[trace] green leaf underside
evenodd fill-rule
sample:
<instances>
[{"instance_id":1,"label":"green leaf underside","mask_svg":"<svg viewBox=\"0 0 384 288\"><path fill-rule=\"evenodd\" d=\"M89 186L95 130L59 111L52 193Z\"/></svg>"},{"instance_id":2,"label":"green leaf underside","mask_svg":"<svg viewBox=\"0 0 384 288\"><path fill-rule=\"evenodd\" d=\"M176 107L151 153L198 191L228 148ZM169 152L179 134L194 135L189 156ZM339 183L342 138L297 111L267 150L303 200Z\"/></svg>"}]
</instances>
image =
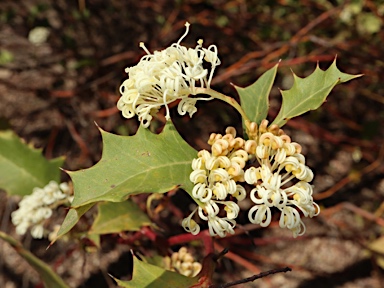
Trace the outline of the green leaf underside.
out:
<instances>
[{"instance_id":1,"label":"green leaf underside","mask_svg":"<svg viewBox=\"0 0 384 288\"><path fill-rule=\"evenodd\" d=\"M84 214L95 205L95 203L92 203L85 205L75 209L75 208L70 209L67 214L61 226L56 238L51 242L51 245L59 238L69 232L75 225Z\"/></svg>"},{"instance_id":2,"label":"green leaf underside","mask_svg":"<svg viewBox=\"0 0 384 288\"><path fill-rule=\"evenodd\" d=\"M37 187L42 188L48 184L52 180L59 182L60 180L60 168L63 164L64 160L62 157L51 160L48 160L42 155L41 150L34 148L25 143L15 134L11 130L0 131L0 169L1 173L0 182L0 188L5 190L9 195L27 195L32 193L33 188Z\"/></svg>"},{"instance_id":3,"label":"green leaf underside","mask_svg":"<svg viewBox=\"0 0 384 288\"><path fill-rule=\"evenodd\" d=\"M290 119L320 107L335 85L349 81L363 75L352 75L340 72L336 65L336 59L326 71L322 70L317 66L314 72L306 78L301 78L293 74L294 78L294 83L291 89L287 90L281 92L283 99L281 109L272 124L276 124L281 127Z\"/></svg>"},{"instance_id":4,"label":"green leaf underside","mask_svg":"<svg viewBox=\"0 0 384 288\"><path fill-rule=\"evenodd\" d=\"M259 124L260 124L263 119L266 119L268 112L269 105L268 100L270 92L276 76L277 69L279 64L276 64L275 66L267 71L251 85L244 88L235 86L240 98L241 106L250 120Z\"/></svg>"},{"instance_id":5,"label":"green leaf underside","mask_svg":"<svg viewBox=\"0 0 384 288\"><path fill-rule=\"evenodd\" d=\"M22 244L10 236L0 231L0 238L12 245L12 246L19 254L21 256L38 272L44 283L46 288L69 288L60 277L51 269L49 265L39 259L35 256L29 251L23 248Z\"/></svg>"},{"instance_id":6,"label":"green leaf underside","mask_svg":"<svg viewBox=\"0 0 384 288\"><path fill-rule=\"evenodd\" d=\"M99 203L98 206L99 211L97 216L94 222L92 227L89 232L91 234L102 234L119 233L123 231L138 231L141 227L150 225L151 222L147 215L137 206L137 204L130 200L116 203L112 202Z\"/></svg>"},{"instance_id":7,"label":"green leaf underside","mask_svg":"<svg viewBox=\"0 0 384 288\"><path fill-rule=\"evenodd\" d=\"M134 136L119 136L100 130L103 138L103 151L101 160L95 165L90 168L73 172L68 172L74 184L74 199L72 203L72 208L67 215L58 234L58 238L65 234L76 224L80 217L96 203L100 201L121 202L125 200L131 195L142 193L164 193L179 186L188 192L192 192L193 184L188 178L192 171L191 163L198 153L182 139L173 124L169 120L160 134L154 134L145 128L140 127Z\"/></svg>"},{"instance_id":8,"label":"green leaf underside","mask_svg":"<svg viewBox=\"0 0 384 288\"><path fill-rule=\"evenodd\" d=\"M114 279L120 287L129 288L156 288L163 287L182 288L186 288L195 285L198 281L198 277L187 277L175 272L169 271L159 267L141 261L134 257L133 262L133 273L132 280L128 281L122 281L115 278Z\"/></svg>"}]
</instances>

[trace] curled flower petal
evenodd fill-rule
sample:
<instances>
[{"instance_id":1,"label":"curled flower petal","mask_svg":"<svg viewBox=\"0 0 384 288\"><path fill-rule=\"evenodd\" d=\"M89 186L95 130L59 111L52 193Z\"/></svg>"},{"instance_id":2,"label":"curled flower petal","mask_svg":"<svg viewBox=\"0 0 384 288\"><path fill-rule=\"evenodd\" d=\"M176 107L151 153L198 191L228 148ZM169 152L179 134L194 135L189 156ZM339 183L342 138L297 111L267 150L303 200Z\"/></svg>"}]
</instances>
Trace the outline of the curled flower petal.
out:
<instances>
[{"instance_id":1,"label":"curled flower petal","mask_svg":"<svg viewBox=\"0 0 384 288\"><path fill-rule=\"evenodd\" d=\"M251 167L245 171L244 178L247 183L251 185L257 183L258 180L261 179L260 169L255 167Z\"/></svg>"},{"instance_id":2,"label":"curled flower petal","mask_svg":"<svg viewBox=\"0 0 384 288\"><path fill-rule=\"evenodd\" d=\"M233 219L237 218L238 214L240 210L239 206L235 203L231 201L219 201L217 202L225 205L224 209L227 213L227 218L229 219Z\"/></svg>"},{"instance_id":3,"label":"curled flower petal","mask_svg":"<svg viewBox=\"0 0 384 288\"><path fill-rule=\"evenodd\" d=\"M250 210L248 214L249 221L254 224L258 224L263 227L265 227L269 225L271 221L271 213L270 208L265 205L254 205Z\"/></svg>"},{"instance_id":4,"label":"curled flower petal","mask_svg":"<svg viewBox=\"0 0 384 288\"><path fill-rule=\"evenodd\" d=\"M257 145L255 140L247 140L245 143L244 149L247 153L251 154L255 154L256 153L256 149Z\"/></svg>"},{"instance_id":5,"label":"curled flower petal","mask_svg":"<svg viewBox=\"0 0 384 288\"><path fill-rule=\"evenodd\" d=\"M296 226L291 229L290 229L293 234L293 237L296 238L297 236L301 236L305 234L306 228L306 227L302 220L300 220L299 223L300 224Z\"/></svg>"},{"instance_id":6,"label":"curled flower petal","mask_svg":"<svg viewBox=\"0 0 384 288\"><path fill-rule=\"evenodd\" d=\"M234 234L234 230L232 229L236 226L236 221L229 219L225 218L213 217L209 217L208 222L209 232L211 236L215 236L217 235L221 237L225 237L227 233Z\"/></svg>"},{"instance_id":7,"label":"curled flower petal","mask_svg":"<svg viewBox=\"0 0 384 288\"><path fill-rule=\"evenodd\" d=\"M192 218L195 213L197 210L196 208L187 218L183 219L182 223L182 227L188 232L194 235L197 235L200 231L200 227Z\"/></svg>"},{"instance_id":8,"label":"curled flower petal","mask_svg":"<svg viewBox=\"0 0 384 288\"><path fill-rule=\"evenodd\" d=\"M300 225L300 215L297 210L291 207L287 206L282 209L281 208L281 213L279 222L279 226L282 228L285 228L292 229L299 225Z\"/></svg>"},{"instance_id":9,"label":"curled flower petal","mask_svg":"<svg viewBox=\"0 0 384 288\"><path fill-rule=\"evenodd\" d=\"M264 195L268 195L268 190L261 186L257 186L257 187L252 189L250 193L250 197L252 201L256 204L264 204Z\"/></svg>"},{"instance_id":10,"label":"curled flower petal","mask_svg":"<svg viewBox=\"0 0 384 288\"><path fill-rule=\"evenodd\" d=\"M209 182L214 183L218 181L220 181L225 182L230 180L230 176L228 172L225 169L219 168L212 170L209 176L208 175Z\"/></svg>"},{"instance_id":11,"label":"curled flower petal","mask_svg":"<svg viewBox=\"0 0 384 288\"><path fill-rule=\"evenodd\" d=\"M215 184L213 190L213 194L217 197L215 198L219 200L223 200L227 197L228 193L226 186L222 183L219 182Z\"/></svg>"},{"instance_id":12,"label":"curled flower petal","mask_svg":"<svg viewBox=\"0 0 384 288\"><path fill-rule=\"evenodd\" d=\"M240 185L236 185L236 191L231 195L234 197L239 201L241 201L245 199L246 195L246 191L244 187Z\"/></svg>"},{"instance_id":13,"label":"curled flower petal","mask_svg":"<svg viewBox=\"0 0 384 288\"><path fill-rule=\"evenodd\" d=\"M219 168L229 168L231 165L231 161L228 157L224 156L220 156L216 157L209 157L211 158L207 160L206 165L206 169L211 170L213 170Z\"/></svg>"},{"instance_id":14,"label":"curled flower petal","mask_svg":"<svg viewBox=\"0 0 384 288\"><path fill-rule=\"evenodd\" d=\"M212 199L212 191L211 189L207 187L205 183L197 183L194 187L192 191L192 196L202 202L206 202Z\"/></svg>"},{"instance_id":15,"label":"curled flower petal","mask_svg":"<svg viewBox=\"0 0 384 288\"><path fill-rule=\"evenodd\" d=\"M225 155L229 152L228 151L227 149L229 145L227 141L223 139L218 139L212 146L212 154L215 156Z\"/></svg>"},{"instance_id":16,"label":"curled flower petal","mask_svg":"<svg viewBox=\"0 0 384 288\"><path fill-rule=\"evenodd\" d=\"M196 169L198 170L194 170L190 175L190 181L194 183L194 184L199 183L205 183L206 179L207 179L206 172L205 170L201 169Z\"/></svg>"},{"instance_id":17,"label":"curled flower petal","mask_svg":"<svg viewBox=\"0 0 384 288\"><path fill-rule=\"evenodd\" d=\"M177 110L180 115L185 115L187 112L191 118L196 111L197 113L197 109L195 105L196 105L197 99L191 98L184 98L179 102Z\"/></svg>"},{"instance_id":18,"label":"curled flower petal","mask_svg":"<svg viewBox=\"0 0 384 288\"><path fill-rule=\"evenodd\" d=\"M211 200L206 203L205 202L203 207L199 206L198 209L198 213L201 219L206 220L208 220L209 217L214 217L218 214L220 210L216 202L212 200Z\"/></svg>"},{"instance_id":19,"label":"curled flower petal","mask_svg":"<svg viewBox=\"0 0 384 288\"><path fill-rule=\"evenodd\" d=\"M231 126L228 126L225 131L226 134L230 134L233 136L231 137L236 137L236 133L237 133L235 128Z\"/></svg>"}]
</instances>

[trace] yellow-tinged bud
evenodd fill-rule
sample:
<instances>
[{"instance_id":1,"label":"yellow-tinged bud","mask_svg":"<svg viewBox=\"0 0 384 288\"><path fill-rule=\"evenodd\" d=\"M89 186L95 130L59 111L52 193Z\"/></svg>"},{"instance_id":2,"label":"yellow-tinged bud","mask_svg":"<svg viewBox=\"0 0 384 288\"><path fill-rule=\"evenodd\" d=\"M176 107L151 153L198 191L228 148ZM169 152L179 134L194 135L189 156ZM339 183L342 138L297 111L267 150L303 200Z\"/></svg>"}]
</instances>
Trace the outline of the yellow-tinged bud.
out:
<instances>
[{"instance_id":1,"label":"yellow-tinged bud","mask_svg":"<svg viewBox=\"0 0 384 288\"><path fill-rule=\"evenodd\" d=\"M231 134L233 137L234 139L236 136L236 129L234 127L230 126L228 127L227 127L225 131L227 135L228 134Z\"/></svg>"}]
</instances>

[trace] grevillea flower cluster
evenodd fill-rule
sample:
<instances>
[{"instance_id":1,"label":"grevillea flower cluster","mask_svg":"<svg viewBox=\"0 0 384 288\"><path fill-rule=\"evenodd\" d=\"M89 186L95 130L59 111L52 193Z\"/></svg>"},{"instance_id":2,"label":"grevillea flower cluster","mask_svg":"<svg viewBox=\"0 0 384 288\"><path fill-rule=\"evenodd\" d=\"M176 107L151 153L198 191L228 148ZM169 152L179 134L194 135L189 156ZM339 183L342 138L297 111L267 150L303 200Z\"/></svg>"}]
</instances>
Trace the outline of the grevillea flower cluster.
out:
<instances>
[{"instance_id":1,"label":"grevillea flower cluster","mask_svg":"<svg viewBox=\"0 0 384 288\"><path fill-rule=\"evenodd\" d=\"M238 202L247 200L253 205L248 212L249 222L265 227L271 223L275 212L280 213L279 225L292 231L294 237L305 233L305 226L300 217L315 217L320 211L318 205L313 202L311 182L314 174L305 164L305 158L301 153L301 146L293 141L276 125L268 126L268 121L264 120L259 125L250 122L240 105L230 98L209 88L215 68L220 64L216 45L203 48L203 40L198 40L196 48L187 48L181 45L181 41L185 38L189 31L189 23L186 23L186 30L179 40L166 49L152 53L141 43L140 45L147 54L141 59L137 65L126 69L129 78L120 86L121 97L116 105L125 118L130 118L137 115L143 127L148 127L154 115L164 105L166 109L166 120L170 118L168 104L180 99L177 111L181 115L188 113L191 117L197 110L195 106L197 100L209 100L215 98L225 101L239 111L246 123L248 140L237 137L234 127L228 127L225 135L212 134L208 142L212 151L203 150L198 152L198 157L191 162L193 171L190 175L190 180L194 185L191 195L198 205L187 218L182 221L182 225L186 231L196 235L200 232L200 226L194 219L197 214L201 220L206 221L211 235L225 237L228 233L233 234L240 208ZM190 97L202 93L211 96L208 98ZM250 187L248 198L245 187Z\"/></svg>"},{"instance_id":2,"label":"grevillea flower cluster","mask_svg":"<svg viewBox=\"0 0 384 288\"><path fill-rule=\"evenodd\" d=\"M244 145L244 140L236 136L236 132L233 127L229 127L226 131L227 135L212 134L209 141L212 148L212 153L202 149L198 154L198 158L193 160L192 165L193 171L190 176L190 179L195 185L192 191L192 197L201 203L187 218L183 220L182 225L185 229L193 234L199 233L200 227L192 218L197 211L200 218L208 222L209 231L211 235L218 235L223 237L228 233L233 234L236 223L235 218L237 218L240 208L235 202L226 199L230 197L240 201L244 199L246 195L245 189L240 185L236 184L237 181L244 181L244 169L249 154L243 149ZM220 216L225 213L224 217Z\"/></svg>"},{"instance_id":3,"label":"grevillea flower cluster","mask_svg":"<svg viewBox=\"0 0 384 288\"><path fill-rule=\"evenodd\" d=\"M187 112L191 117L196 111L195 105L197 100L209 100L213 98L190 98L189 95L196 95L196 89L199 85L202 88L209 88L215 68L220 64L217 48L214 44L206 48L202 47L203 41L199 40L197 45L194 49L185 47L180 44L183 39L188 33L190 24L186 22L186 32L178 41L178 42L163 50L150 53L143 43L140 44L147 54L142 58L138 64L125 70L130 77L124 81L120 88L121 97L117 104L118 109L122 111L122 115L126 118L131 118L137 115L143 126L148 127L153 116L163 104L166 109L166 119L169 120L169 113L168 104L179 99L181 100L178 106L178 113L184 116ZM210 67L210 71L202 66L206 62Z\"/></svg>"},{"instance_id":4,"label":"grevillea flower cluster","mask_svg":"<svg viewBox=\"0 0 384 288\"><path fill-rule=\"evenodd\" d=\"M16 233L23 236L30 227L31 229L31 234L33 238L43 238L44 234L44 222L51 217L54 209L61 205L68 204L72 201L71 190L67 183L61 183L60 185L54 181L50 181L44 188L34 188L31 194L23 197L23 198L19 203L19 209L11 213L12 222L16 227Z\"/></svg>"},{"instance_id":5,"label":"grevillea flower cluster","mask_svg":"<svg viewBox=\"0 0 384 288\"><path fill-rule=\"evenodd\" d=\"M199 233L200 227L192 217L197 211L200 218L208 222L209 231L212 236L217 235L224 237L227 233L234 234L235 221L241 208L232 200L243 201L246 197L246 191L241 183L245 182L251 186L250 198L254 205L248 212L249 222L265 227L272 223L272 211L280 211L279 225L292 231L294 237L305 234L305 226L301 219L301 215L308 217L314 217L321 211L312 198L313 188L309 183L313 178L313 173L310 168L305 165L305 158L301 153L301 146L290 139L278 126L274 125L267 127L269 121L263 120L259 127L256 123L250 123L248 131L249 141L236 136L236 130L232 127L228 127L224 136L217 134L212 134L208 142L211 146L212 153L203 150L198 153L198 158L193 160L192 165L193 171L190 176L190 180L195 184L191 195L199 205L182 223L185 230L195 234ZM225 217L220 217L223 211L227 212ZM257 164L246 165L253 162Z\"/></svg>"}]
</instances>

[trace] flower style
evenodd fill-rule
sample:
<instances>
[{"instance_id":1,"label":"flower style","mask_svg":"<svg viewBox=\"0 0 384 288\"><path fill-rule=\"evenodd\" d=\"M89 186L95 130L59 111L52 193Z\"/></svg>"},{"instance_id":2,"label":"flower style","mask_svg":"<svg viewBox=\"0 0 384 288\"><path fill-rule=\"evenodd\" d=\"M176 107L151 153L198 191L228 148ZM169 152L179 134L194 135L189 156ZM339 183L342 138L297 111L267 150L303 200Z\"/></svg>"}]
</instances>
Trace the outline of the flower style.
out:
<instances>
[{"instance_id":1,"label":"flower style","mask_svg":"<svg viewBox=\"0 0 384 288\"><path fill-rule=\"evenodd\" d=\"M216 66L220 65L220 61L217 54L217 48L214 44L206 48L202 47L203 41L199 40L197 45L194 49L185 47L180 44L189 31L190 24L186 23L186 31L177 42L164 50L156 51L152 54L148 50L142 42L140 45L147 54L142 58L138 64L125 70L130 77L124 81L120 88L121 97L117 104L118 109L122 111L122 115L126 118L131 118L136 114L144 127L148 127L153 116L159 110L162 105L165 105L166 111L166 120L170 118L169 113L168 104L178 99L182 100L178 105L178 112L181 116L189 112L190 118L197 110L195 106L197 100L210 100L213 98L189 98L189 95L197 95L196 88L198 84L202 88L209 88L213 75ZM203 67L204 61L211 64L210 72Z\"/></svg>"},{"instance_id":2,"label":"flower style","mask_svg":"<svg viewBox=\"0 0 384 288\"><path fill-rule=\"evenodd\" d=\"M53 210L60 205L65 204L69 204L72 200L72 196L70 196L70 186L66 183L57 184L55 181L51 181L43 188L34 188L32 194L25 196L19 203L19 209L11 213L12 222L16 227L16 234L23 235L26 233L27 229L31 227L31 235L35 238L42 238L44 235L44 229L43 225L45 220L51 217Z\"/></svg>"},{"instance_id":3,"label":"flower style","mask_svg":"<svg viewBox=\"0 0 384 288\"><path fill-rule=\"evenodd\" d=\"M260 166L258 167L251 167L245 171L244 179L247 183L255 186L250 193L251 199L256 205L251 208L248 215L251 223L259 224L263 227L268 226L271 221L272 207L276 207L281 212L279 224L281 228L287 228L293 232L293 236L296 237L305 233L305 226L300 217L300 210L305 217L313 217L319 214L320 210L319 206L313 202L312 194L313 192L312 187L309 183L313 178L313 172L305 164L305 158L301 153L301 146L291 141L290 137L284 134L282 130L273 125L267 129L268 121L263 120L259 128L257 126L255 122L250 125L250 138L245 145L245 150L250 154L254 154Z\"/></svg>"},{"instance_id":4,"label":"flower style","mask_svg":"<svg viewBox=\"0 0 384 288\"><path fill-rule=\"evenodd\" d=\"M198 157L192 161L192 165L193 171L190 175L190 179L195 185L192 191L191 195L199 205L189 216L182 221L182 225L186 231L195 235L200 232L200 226L192 218L197 211L200 218L208 223L209 231L212 236L218 235L221 237L225 237L227 233L234 234L234 229L240 208L235 202L226 199L230 196L238 201L242 201L246 196L246 192L243 186L235 183L238 181L244 181L244 168L248 158L248 154L243 148L244 144L244 140L236 136L236 130L232 127L228 127L224 136L220 134L212 134L208 142L212 146L211 153L205 150L199 151ZM227 217L219 217L223 210Z\"/></svg>"}]
</instances>

